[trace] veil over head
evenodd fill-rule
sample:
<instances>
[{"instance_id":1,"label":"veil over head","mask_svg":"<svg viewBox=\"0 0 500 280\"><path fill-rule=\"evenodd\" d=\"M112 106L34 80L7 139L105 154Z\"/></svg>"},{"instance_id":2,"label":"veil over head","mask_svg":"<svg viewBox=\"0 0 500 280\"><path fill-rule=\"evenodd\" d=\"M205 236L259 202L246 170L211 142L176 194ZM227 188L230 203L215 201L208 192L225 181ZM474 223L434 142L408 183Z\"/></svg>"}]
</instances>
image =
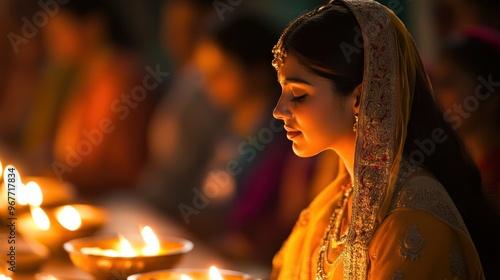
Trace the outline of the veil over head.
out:
<instances>
[{"instance_id":1,"label":"veil over head","mask_svg":"<svg viewBox=\"0 0 500 280\"><path fill-rule=\"evenodd\" d=\"M339 257L343 260L343 271L344 279L366 279L369 263L368 246L377 228L388 212L402 162L403 152L417 75L422 75L428 80L412 38L404 25L390 9L372 0L335 0L328 3L343 2L354 15L360 27L363 40L364 54L364 65L359 117L355 148L354 179L352 183L354 190L351 219L345 248ZM315 230L303 231L294 229L285 246L294 246L297 254L301 253L314 255L312 247L317 246L326 227L325 222L330 214L330 208L323 206L333 198L348 176L335 181L317 197L301 215L298 224L305 220L310 224L316 223ZM291 279L311 279L316 271L312 264L315 260L302 260L300 264L294 257L280 256L275 259L275 265L281 265L296 269ZM308 217L309 212L322 213L317 217ZM334 36L334 34L325 34L325 36Z\"/></svg>"},{"instance_id":2,"label":"veil over head","mask_svg":"<svg viewBox=\"0 0 500 280\"><path fill-rule=\"evenodd\" d=\"M344 268L344 275L349 275L349 278L361 279L365 277L368 263L367 248L376 229L387 213L399 173L411 110L411 105L415 88L416 75L426 75L421 61L411 37L403 24L392 11L377 2L369 0L337 0L345 3L355 16L362 33L364 44L364 68L358 128L356 139L354 174L354 196L351 222L346 249Z\"/></svg>"}]
</instances>

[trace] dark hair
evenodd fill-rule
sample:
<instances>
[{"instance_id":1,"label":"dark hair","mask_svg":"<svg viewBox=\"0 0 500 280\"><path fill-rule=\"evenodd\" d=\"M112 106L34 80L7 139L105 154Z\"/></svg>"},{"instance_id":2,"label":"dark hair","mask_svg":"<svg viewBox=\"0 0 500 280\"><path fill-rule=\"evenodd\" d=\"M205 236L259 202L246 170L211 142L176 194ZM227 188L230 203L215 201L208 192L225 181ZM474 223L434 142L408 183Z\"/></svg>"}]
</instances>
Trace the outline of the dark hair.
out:
<instances>
[{"instance_id":1,"label":"dark hair","mask_svg":"<svg viewBox=\"0 0 500 280\"><path fill-rule=\"evenodd\" d=\"M415 93L412 105L412 113L407 128L407 136L404 151L407 158L412 151L420 150L416 142L430 137L435 129L442 129L447 137L444 143L436 144L436 150L430 155L425 157L423 164L444 186L461 214L478 252L487 279L500 279L500 275L497 267L500 262L500 224L499 217L485 198L481 186L481 175L467 150L456 133L444 119L443 114L434 101L431 89L426 81L427 77L417 75Z\"/></svg>"},{"instance_id":2,"label":"dark hair","mask_svg":"<svg viewBox=\"0 0 500 280\"><path fill-rule=\"evenodd\" d=\"M93 15L99 15L104 18L107 30L107 35L110 40L110 42L119 47L128 48L137 48L139 44L136 38L132 35L132 31L128 27L127 20L124 15L120 11L119 2L114 2L110 0L72 0L67 3L60 6L63 11L67 12L79 20L84 20Z\"/></svg>"},{"instance_id":3,"label":"dark hair","mask_svg":"<svg viewBox=\"0 0 500 280\"><path fill-rule=\"evenodd\" d=\"M282 59L283 53L293 53L301 64L308 68L311 72L325 78L332 80L333 84L337 91L343 95L348 95L357 86L362 82L364 54L362 41L358 41L356 36L352 35L360 31L356 20L350 11L343 6L337 5L335 1L333 4L324 6L305 14L294 21L284 30L277 45L273 50L275 54L275 60L273 64L276 68ZM342 50L342 46L349 46L355 50L347 54ZM328 36L324 36L326 33L333 35ZM363 40L359 35L359 40Z\"/></svg>"},{"instance_id":4,"label":"dark hair","mask_svg":"<svg viewBox=\"0 0 500 280\"><path fill-rule=\"evenodd\" d=\"M219 48L237 61L242 66L247 70L253 71L254 70L258 71L270 79L265 84L273 92L279 92L279 85L275 83L276 76L273 67L268 63L272 58L271 50L279 33L278 29L273 25L259 17L253 14L248 13L226 19L222 24L216 26L209 32L212 40ZM268 94L267 92L262 92L262 94ZM280 95L276 95L276 100Z\"/></svg>"},{"instance_id":5,"label":"dark hair","mask_svg":"<svg viewBox=\"0 0 500 280\"><path fill-rule=\"evenodd\" d=\"M500 229L499 217L493 211L486 201L481 190L481 176L476 166L456 133L444 119L442 113L435 102L422 64L420 64L421 71L417 71L415 90L403 154L408 159L411 152L421 150L416 144L417 140L421 141L430 137L435 129L442 129L447 136L446 142L436 145L435 152L424 158L422 164L443 184L462 216L478 252L487 279L500 279L496 271L499 263L500 241L499 237ZM342 3L334 2L304 15L293 22L283 33L274 50L275 54L275 66L282 59L283 53L293 53L303 65L316 74L330 79L334 85L341 90L340 95L349 94L354 88L362 82L364 61L362 53L352 53L350 64L339 47L344 42L353 46L357 46L355 40L363 40L354 34L359 26L352 13Z\"/></svg>"},{"instance_id":6,"label":"dark hair","mask_svg":"<svg viewBox=\"0 0 500 280\"><path fill-rule=\"evenodd\" d=\"M452 38L445 43L441 51L440 57L449 58L456 62L459 66L463 68L475 77L480 76L486 77L491 74L493 75L493 80L497 81L500 77L500 46L496 46L480 38L468 36L461 36Z\"/></svg>"},{"instance_id":7,"label":"dark hair","mask_svg":"<svg viewBox=\"0 0 500 280\"><path fill-rule=\"evenodd\" d=\"M257 64L264 64L269 65L269 62L272 58L271 50L274 44L276 37L279 33L273 26L264 22L252 14L246 14L229 18L221 24L216 26L212 31L212 40L224 51L240 62L245 67L251 67ZM272 67L268 67L272 70Z\"/></svg>"}]
</instances>

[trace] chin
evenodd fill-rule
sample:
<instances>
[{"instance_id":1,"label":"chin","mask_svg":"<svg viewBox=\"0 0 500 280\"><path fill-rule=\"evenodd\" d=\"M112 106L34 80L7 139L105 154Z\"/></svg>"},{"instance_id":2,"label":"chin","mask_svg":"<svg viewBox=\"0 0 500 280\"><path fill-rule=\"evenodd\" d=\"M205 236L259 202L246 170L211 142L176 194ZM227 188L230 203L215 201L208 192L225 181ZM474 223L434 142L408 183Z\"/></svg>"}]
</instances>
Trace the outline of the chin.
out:
<instances>
[{"instance_id":1,"label":"chin","mask_svg":"<svg viewBox=\"0 0 500 280\"><path fill-rule=\"evenodd\" d=\"M316 155L320 153L322 151L311 149L308 147L304 147L303 145L299 145L294 142L292 146L293 152L298 156L304 158L311 157Z\"/></svg>"}]
</instances>

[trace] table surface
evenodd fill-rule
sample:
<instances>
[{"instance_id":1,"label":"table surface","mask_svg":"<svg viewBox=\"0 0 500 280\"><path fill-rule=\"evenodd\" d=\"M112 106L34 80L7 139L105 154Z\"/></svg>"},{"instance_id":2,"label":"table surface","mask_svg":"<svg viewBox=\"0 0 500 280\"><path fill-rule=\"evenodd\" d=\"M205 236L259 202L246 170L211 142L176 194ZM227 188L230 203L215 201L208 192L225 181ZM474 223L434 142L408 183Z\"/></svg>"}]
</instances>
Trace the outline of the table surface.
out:
<instances>
[{"instance_id":1,"label":"table surface","mask_svg":"<svg viewBox=\"0 0 500 280\"><path fill-rule=\"evenodd\" d=\"M265 268L242 264L236 264L227 259L223 258L183 229L183 228L154 209L146 203L136 199L128 195L119 194L104 199L97 204L104 208L108 215L108 220L104 227L97 232L97 234L139 233L139 226L150 225L159 234L178 237L190 240L194 243L194 249L183 257L176 268L202 268L206 269L213 265L219 268L232 270L241 271L266 279L270 273ZM74 266L65 254L61 257L51 257L44 263L38 272L45 275L51 275L60 280L87 280L94 279L90 275L80 270ZM28 274L24 274L17 272L12 275L13 280L32 280L37 279L34 273Z\"/></svg>"}]
</instances>

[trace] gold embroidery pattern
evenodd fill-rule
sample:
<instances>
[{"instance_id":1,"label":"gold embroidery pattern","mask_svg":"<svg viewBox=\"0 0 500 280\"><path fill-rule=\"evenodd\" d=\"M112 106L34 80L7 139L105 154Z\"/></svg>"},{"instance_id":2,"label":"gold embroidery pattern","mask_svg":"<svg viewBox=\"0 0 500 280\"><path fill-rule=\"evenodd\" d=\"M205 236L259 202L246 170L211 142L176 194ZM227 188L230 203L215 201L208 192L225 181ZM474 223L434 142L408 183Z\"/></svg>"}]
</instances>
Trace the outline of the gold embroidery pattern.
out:
<instances>
[{"instance_id":1,"label":"gold embroidery pattern","mask_svg":"<svg viewBox=\"0 0 500 280\"><path fill-rule=\"evenodd\" d=\"M399 208L410 208L422 210L430 212L437 217L454 228L461 230L468 235L468 232L464 223L457 210L453 206L446 202L445 197L448 194L443 194L444 190L441 190L432 184L427 184L424 186L415 185L410 183L410 184L401 185L396 187L395 194L389 213Z\"/></svg>"},{"instance_id":2,"label":"gold embroidery pattern","mask_svg":"<svg viewBox=\"0 0 500 280\"><path fill-rule=\"evenodd\" d=\"M454 242L453 243L452 248L450 254L450 270L455 279L464 279L466 274L465 269L464 261L459 247L456 241Z\"/></svg>"},{"instance_id":3,"label":"gold embroidery pattern","mask_svg":"<svg viewBox=\"0 0 500 280\"><path fill-rule=\"evenodd\" d=\"M374 1L351 0L344 2L351 10L360 24L365 48L365 63L364 70L363 91L361 100L356 145L354 175L354 194L351 220L346 247L346 256L344 260L344 279L366 279L369 261L367 249L376 228L377 216L389 183L391 166L394 162L394 158L396 131L397 94L396 79L398 66L395 55L396 51L394 28L389 14L381 5Z\"/></svg>"},{"instance_id":4,"label":"gold embroidery pattern","mask_svg":"<svg viewBox=\"0 0 500 280\"><path fill-rule=\"evenodd\" d=\"M404 260L417 261L420 257L420 253L425 244L423 236L420 233L416 224L412 224L409 228L405 234L400 240L400 248L399 252L401 256Z\"/></svg>"}]
</instances>

